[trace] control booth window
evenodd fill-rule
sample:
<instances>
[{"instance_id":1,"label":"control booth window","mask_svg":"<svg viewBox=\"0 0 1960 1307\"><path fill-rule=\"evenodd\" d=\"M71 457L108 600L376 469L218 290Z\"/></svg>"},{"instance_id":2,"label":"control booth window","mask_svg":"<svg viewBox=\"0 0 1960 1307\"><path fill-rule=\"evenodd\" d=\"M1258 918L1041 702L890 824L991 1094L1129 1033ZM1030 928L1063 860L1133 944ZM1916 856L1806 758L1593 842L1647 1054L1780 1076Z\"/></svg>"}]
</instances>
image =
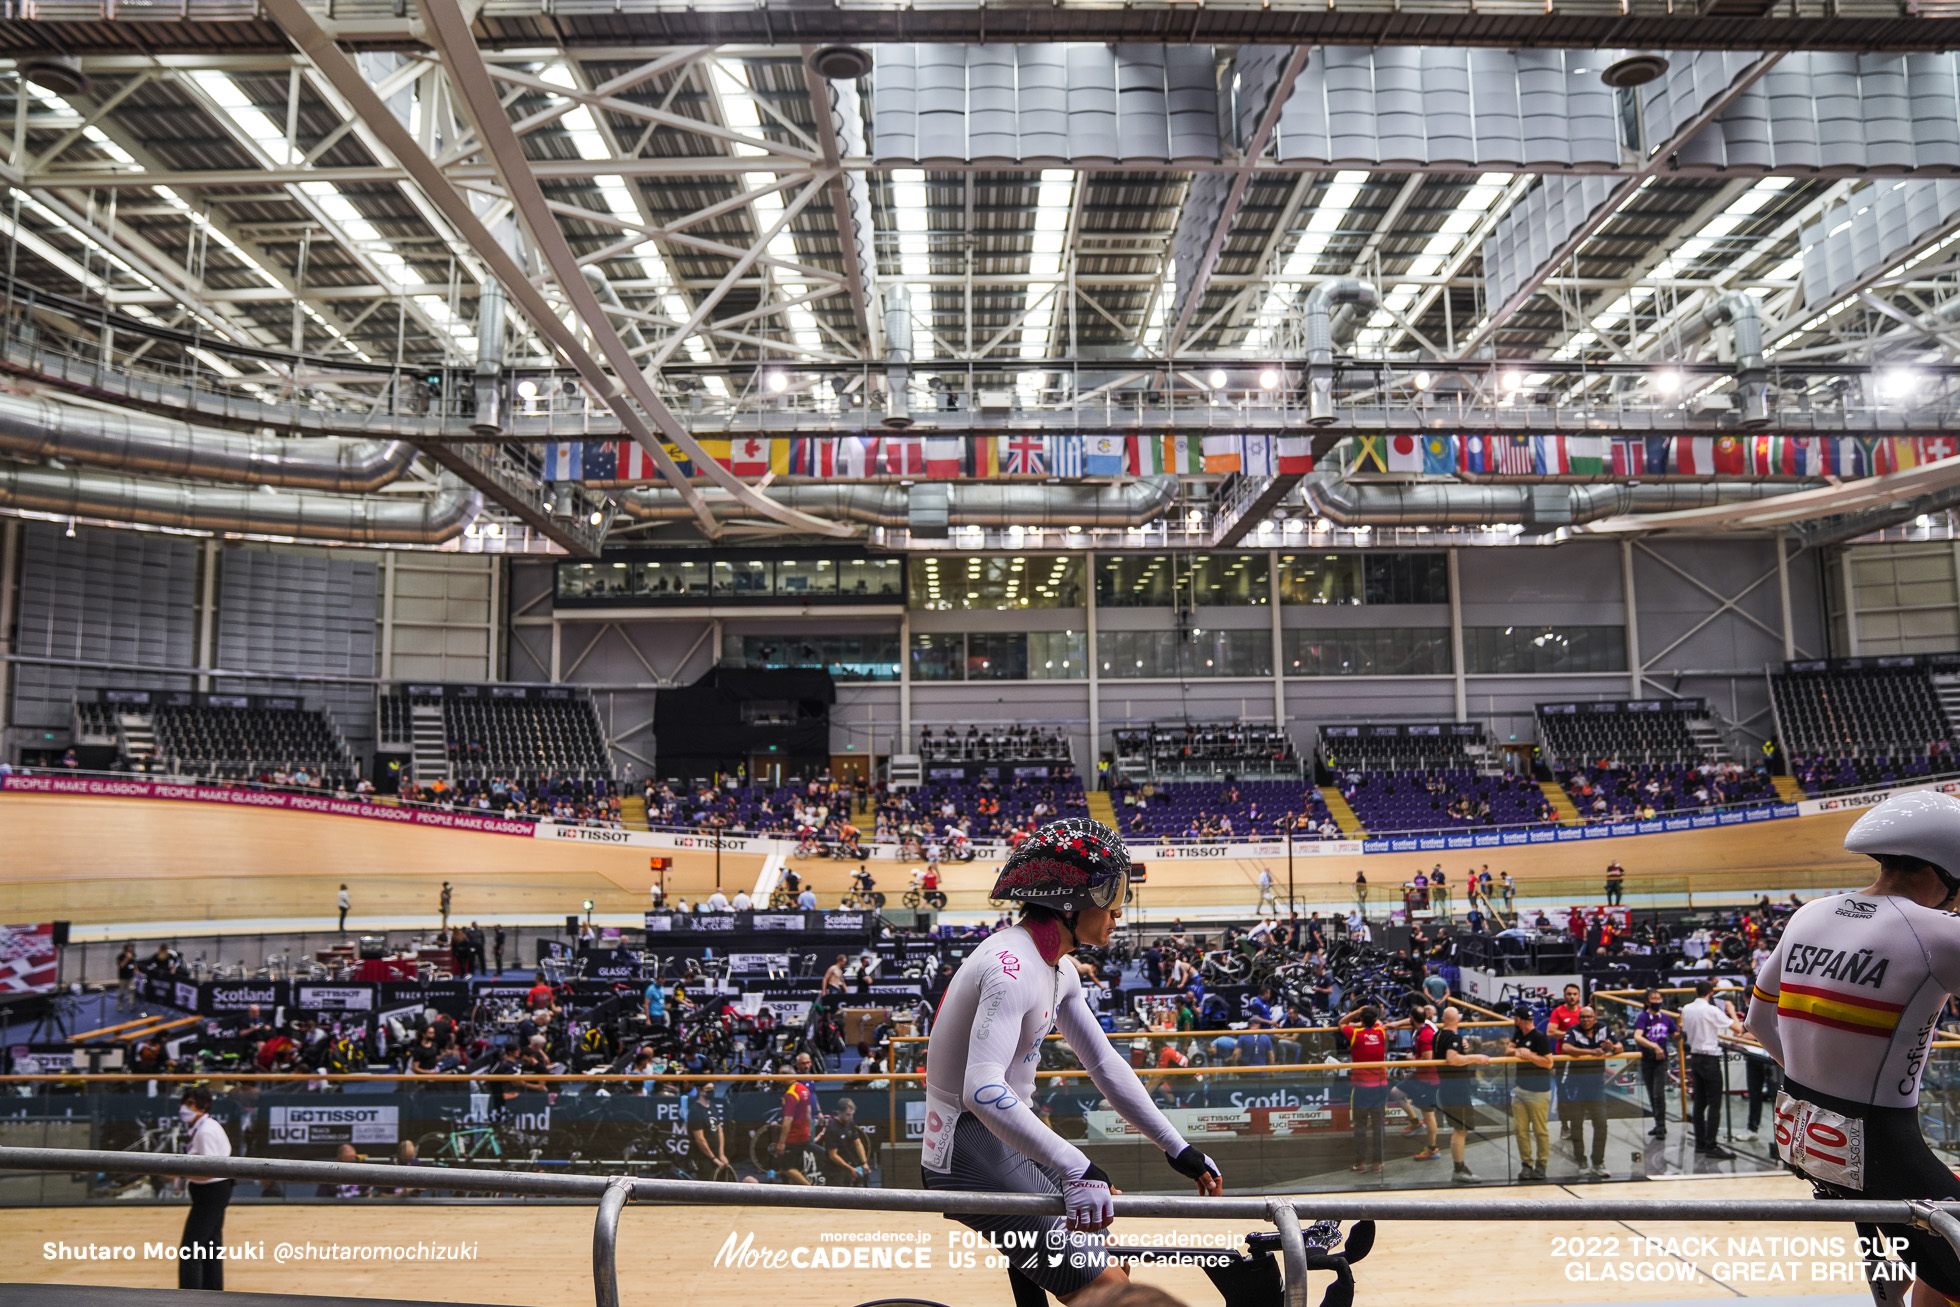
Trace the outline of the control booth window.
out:
<instances>
[{"instance_id":1,"label":"control booth window","mask_svg":"<svg viewBox=\"0 0 1960 1307\"><path fill-rule=\"evenodd\" d=\"M1097 636L1101 675L1111 678L1150 679L1271 676L1272 669L1270 629L1223 630L1202 627L1188 631L1103 631Z\"/></svg>"},{"instance_id":2,"label":"control booth window","mask_svg":"<svg viewBox=\"0 0 1960 1307\"><path fill-rule=\"evenodd\" d=\"M1194 606L1235 606L1262 605L1270 603L1267 557L1263 552L1239 554L1199 554L1189 557L1187 581Z\"/></svg>"},{"instance_id":3,"label":"control booth window","mask_svg":"<svg viewBox=\"0 0 1960 1307\"><path fill-rule=\"evenodd\" d=\"M1359 629L1301 629L1282 632L1286 674L1292 676L1354 676L1447 675L1452 671L1448 627L1386 627Z\"/></svg>"},{"instance_id":4,"label":"control booth window","mask_svg":"<svg viewBox=\"0 0 1960 1307\"><path fill-rule=\"evenodd\" d=\"M826 667L838 682L898 681L899 677L899 639L896 633L853 635L747 635L740 638L740 657L743 665L752 668Z\"/></svg>"},{"instance_id":5,"label":"control booth window","mask_svg":"<svg viewBox=\"0 0 1960 1307\"><path fill-rule=\"evenodd\" d=\"M1065 555L928 555L911 560L908 603L916 611L1007 611L1077 607L1083 606L1083 559Z\"/></svg>"},{"instance_id":6,"label":"control booth window","mask_svg":"<svg viewBox=\"0 0 1960 1307\"><path fill-rule=\"evenodd\" d=\"M664 560L637 564L635 569L636 581L635 593L651 597L685 597L706 598L710 596L711 569L706 563L692 560Z\"/></svg>"},{"instance_id":7,"label":"control booth window","mask_svg":"<svg viewBox=\"0 0 1960 1307\"><path fill-rule=\"evenodd\" d=\"M965 661L965 636L957 633L916 633L912 636L911 659L911 678L916 681L959 681L964 679Z\"/></svg>"},{"instance_id":8,"label":"control booth window","mask_svg":"<svg viewBox=\"0 0 1960 1307\"><path fill-rule=\"evenodd\" d=\"M1020 633L969 633L967 637L966 667L968 680L1027 680L1027 636Z\"/></svg>"},{"instance_id":9,"label":"control booth window","mask_svg":"<svg viewBox=\"0 0 1960 1307\"><path fill-rule=\"evenodd\" d=\"M768 595L772 589L773 564L767 560L751 559L717 560L712 566L713 582L713 594L717 597L725 596L738 597Z\"/></svg>"},{"instance_id":10,"label":"control booth window","mask_svg":"<svg viewBox=\"0 0 1960 1307\"><path fill-rule=\"evenodd\" d=\"M1604 673L1626 671L1625 629L1621 626L1522 626L1464 628L1465 667L1472 674L1551 673Z\"/></svg>"},{"instance_id":11,"label":"control booth window","mask_svg":"<svg viewBox=\"0 0 1960 1307\"><path fill-rule=\"evenodd\" d=\"M1168 554L1121 554L1098 559L1096 566L1096 601L1098 606L1110 608L1167 607L1172 605L1177 573L1175 558Z\"/></svg>"},{"instance_id":12,"label":"control booth window","mask_svg":"<svg viewBox=\"0 0 1960 1307\"><path fill-rule=\"evenodd\" d=\"M1085 679L1088 673L1086 632L1070 630L1057 632L1035 632L1027 635L1029 679Z\"/></svg>"},{"instance_id":13,"label":"control booth window","mask_svg":"<svg viewBox=\"0 0 1960 1307\"><path fill-rule=\"evenodd\" d=\"M776 562L775 586L777 595L790 598L820 595L834 595L838 593L839 568L833 559L783 559Z\"/></svg>"},{"instance_id":14,"label":"control booth window","mask_svg":"<svg viewBox=\"0 0 1960 1307\"><path fill-rule=\"evenodd\" d=\"M867 600L897 600L903 594L905 561L897 558L846 558L838 562L840 594Z\"/></svg>"},{"instance_id":15,"label":"control booth window","mask_svg":"<svg viewBox=\"0 0 1960 1307\"><path fill-rule=\"evenodd\" d=\"M1363 602L1362 558L1359 554L1283 554L1279 556L1277 577L1280 602L1289 605L1357 605Z\"/></svg>"},{"instance_id":16,"label":"control booth window","mask_svg":"<svg viewBox=\"0 0 1960 1307\"><path fill-rule=\"evenodd\" d=\"M1372 553L1363 556L1365 583L1365 602L1369 604L1430 604L1443 605L1449 603L1447 558L1444 553Z\"/></svg>"}]
</instances>

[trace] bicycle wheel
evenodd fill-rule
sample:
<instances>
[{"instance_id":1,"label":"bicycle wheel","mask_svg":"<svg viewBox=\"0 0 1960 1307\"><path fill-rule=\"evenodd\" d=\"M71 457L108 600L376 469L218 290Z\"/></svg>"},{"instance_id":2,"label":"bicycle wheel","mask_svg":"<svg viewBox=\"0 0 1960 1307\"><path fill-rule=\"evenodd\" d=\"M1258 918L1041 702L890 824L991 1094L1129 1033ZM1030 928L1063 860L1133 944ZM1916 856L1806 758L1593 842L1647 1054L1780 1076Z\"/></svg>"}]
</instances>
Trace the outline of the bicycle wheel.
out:
<instances>
[{"instance_id":1,"label":"bicycle wheel","mask_svg":"<svg viewBox=\"0 0 1960 1307\"><path fill-rule=\"evenodd\" d=\"M418 1160L429 1161L447 1156L451 1145L451 1136L441 1132L431 1132L420 1137L416 1142L416 1156Z\"/></svg>"},{"instance_id":2,"label":"bicycle wheel","mask_svg":"<svg viewBox=\"0 0 1960 1307\"><path fill-rule=\"evenodd\" d=\"M916 909L920 907L923 901L920 892L916 890L907 890L901 900L902 904L909 909Z\"/></svg>"}]
</instances>

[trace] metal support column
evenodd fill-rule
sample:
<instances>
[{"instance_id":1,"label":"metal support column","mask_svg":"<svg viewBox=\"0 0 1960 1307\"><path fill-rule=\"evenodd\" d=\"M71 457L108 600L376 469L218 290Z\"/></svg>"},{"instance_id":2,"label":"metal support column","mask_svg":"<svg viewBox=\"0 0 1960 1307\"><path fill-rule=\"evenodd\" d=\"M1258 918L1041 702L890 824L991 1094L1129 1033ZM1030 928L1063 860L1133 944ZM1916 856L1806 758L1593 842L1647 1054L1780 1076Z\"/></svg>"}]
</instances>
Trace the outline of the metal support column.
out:
<instances>
[{"instance_id":1,"label":"metal support column","mask_svg":"<svg viewBox=\"0 0 1960 1307\"><path fill-rule=\"evenodd\" d=\"M1101 726L1099 692L1099 664L1096 646L1097 642L1096 555L1092 552L1084 554L1085 572L1085 588L1084 592L1086 619L1085 639L1087 670L1087 712L1091 774L1095 786L1101 789L1100 754Z\"/></svg>"},{"instance_id":2,"label":"metal support column","mask_svg":"<svg viewBox=\"0 0 1960 1307\"><path fill-rule=\"evenodd\" d=\"M499 610L502 599L503 581L503 560L495 555L488 559L490 568L488 611L486 617L486 680L497 681L503 679L501 651Z\"/></svg>"},{"instance_id":3,"label":"metal support column","mask_svg":"<svg viewBox=\"0 0 1960 1307\"><path fill-rule=\"evenodd\" d=\"M552 616L551 629L550 664L549 671L551 683L559 683L562 678L562 623L555 611Z\"/></svg>"},{"instance_id":4,"label":"metal support column","mask_svg":"<svg viewBox=\"0 0 1960 1307\"><path fill-rule=\"evenodd\" d=\"M1271 610L1271 647L1274 715L1276 729L1284 733L1286 721L1285 676L1277 549L1268 550L1269 605Z\"/></svg>"},{"instance_id":5,"label":"metal support column","mask_svg":"<svg viewBox=\"0 0 1960 1307\"><path fill-rule=\"evenodd\" d=\"M393 681L393 662L395 647L396 575L396 551L390 550L384 554L383 561L382 620L380 674L383 681Z\"/></svg>"},{"instance_id":6,"label":"metal support column","mask_svg":"<svg viewBox=\"0 0 1960 1307\"><path fill-rule=\"evenodd\" d=\"M901 617L899 661L899 721L898 738L890 751L891 754L907 753L910 749L911 718L912 714L911 689L911 638L910 613L909 606Z\"/></svg>"},{"instance_id":7,"label":"metal support column","mask_svg":"<svg viewBox=\"0 0 1960 1307\"><path fill-rule=\"evenodd\" d=\"M211 679L205 671L215 665L214 622L219 547L217 540L206 540L202 551L200 587L198 605L197 666L200 670L196 684L198 691L207 692L211 689Z\"/></svg>"},{"instance_id":8,"label":"metal support column","mask_svg":"<svg viewBox=\"0 0 1960 1307\"><path fill-rule=\"evenodd\" d=\"M1851 549L1845 548L1840 553L1840 578L1847 647L1844 655L1855 657L1861 655L1861 642L1858 627Z\"/></svg>"},{"instance_id":9,"label":"metal support column","mask_svg":"<svg viewBox=\"0 0 1960 1307\"><path fill-rule=\"evenodd\" d=\"M1794 630L1788 564L1788 533L1779 530L1773 543L1777 553L1777 563L1783 657L1787 661L1795 658ZM1956 560L1960 563L1960 554L1956 554Z\"/></svg>"},{"instance_id":10,"label":"metal support column","mask_svg":"<svg viewBox=\"0 0 1960 1307\"><path fill-rule=\"evenodd\" d=\"M1626 648L1630 697L1638 698L1642 691L1642 667L1638 632L1637 603L1634 572L1633 545L1631 539L1622 539L1620 547Z\"/></svg>"},{"instance_id":11,"label":"metal support column","mask_svg":"<svg viewBox=\"0 0 1960 1307\"><path fill-rule=\"evenodd\" d=\"M1452 658L1455 720L1462 721L1467 719L1467 687L1464 650L1459 555L1457 550L1451 549L1446 552L1450 618L1451 654Z\"/></svg>"},{"instance_id":12,"label":"metal support column","mask_svg":"<svg viewBox=\"0 0 1960 1307\"><path fill-rule=\"evenodd\" d=\"M16 576L19 566L20 519L8 518L0 527L0 655L11 655L14 651L14 635ZM11 694L12 664L10 660L0 659L0 761L9 760L10 756L6 733L11 724Z\"/></svg>"}]
</instances>

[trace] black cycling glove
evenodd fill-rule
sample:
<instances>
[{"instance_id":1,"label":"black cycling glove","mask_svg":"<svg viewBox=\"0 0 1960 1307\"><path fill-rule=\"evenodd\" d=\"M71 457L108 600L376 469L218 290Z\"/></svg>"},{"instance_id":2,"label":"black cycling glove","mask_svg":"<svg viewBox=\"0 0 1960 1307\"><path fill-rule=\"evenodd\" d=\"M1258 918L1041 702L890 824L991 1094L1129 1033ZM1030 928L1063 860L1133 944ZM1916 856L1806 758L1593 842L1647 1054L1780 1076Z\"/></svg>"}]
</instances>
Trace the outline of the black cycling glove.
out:
<instances>
[{"instance_id":1,"label":"black cycling glove","mask_svg":"<svg viewBox=\"0 0 1960 1307\"><path fill-rule=\"evenodd\" d=\"M1194 1146L1188 1144L1182 1151L1174 1156L1167 1156L1167 1160L1174 1170L1194 1180L1201 1180L1207 1175L1222 1178L1222 1173L1213 1161Z\"/></svg>"}]
</instances>

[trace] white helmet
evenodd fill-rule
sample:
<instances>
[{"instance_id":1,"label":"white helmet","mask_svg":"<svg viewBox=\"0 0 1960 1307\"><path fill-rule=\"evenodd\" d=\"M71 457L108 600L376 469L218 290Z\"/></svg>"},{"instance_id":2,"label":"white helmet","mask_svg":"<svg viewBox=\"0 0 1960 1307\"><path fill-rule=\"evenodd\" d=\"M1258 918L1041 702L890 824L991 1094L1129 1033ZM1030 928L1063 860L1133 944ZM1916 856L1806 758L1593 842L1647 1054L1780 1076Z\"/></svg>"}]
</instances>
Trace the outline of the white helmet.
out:
<instances>
[{"instance_id":1,"label":"white helmet","mask_svg":"<svg viewBox=\"0 0 1960 1307\"><path fill-rule=\"evenodd\" d=\"M1950 892L1960 886L1960 818L1960 799L1940 792L1922 791L1893 796L1865 813L1846 834L1844 846L1848 851L1873 855L1898 855L1931 863Z\"/></svg>"}]
</instances>

